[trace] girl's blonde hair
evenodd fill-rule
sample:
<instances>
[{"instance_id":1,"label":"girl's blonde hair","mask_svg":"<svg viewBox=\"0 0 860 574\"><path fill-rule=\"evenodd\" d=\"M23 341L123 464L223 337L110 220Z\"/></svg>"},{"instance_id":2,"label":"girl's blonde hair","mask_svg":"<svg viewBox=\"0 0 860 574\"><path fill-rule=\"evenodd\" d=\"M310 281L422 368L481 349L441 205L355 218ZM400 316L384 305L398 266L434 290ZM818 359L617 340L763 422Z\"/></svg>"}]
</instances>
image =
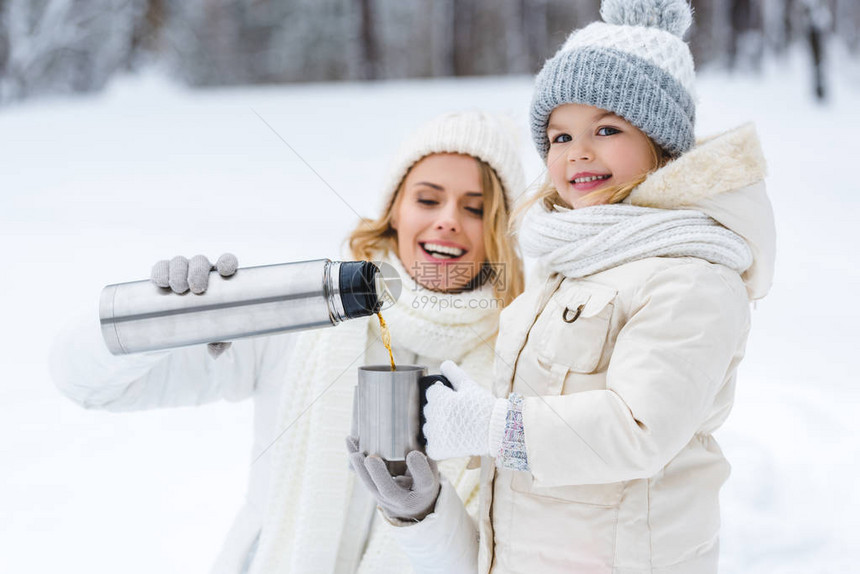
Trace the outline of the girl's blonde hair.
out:
<instances>
[{"instance_id":1,"label":"girl's blonde hair","mask_svg":"<svg viewBox=\"0 0 860 574\"><path fill-rule=\"evenodd\" d=\"M486 259L476 278L479 282L492 281L495 297L501 301L503 306L507 306L524 289L524 277L522 260L508 231L510 209L499 177L487 163L475 158L480 168L483 199L483 234ZM391 227L392 215L402 199L404 184L411 168L405 174L381 217L375 220L363 220L352 232L347 239L353 258L359 260L374 259L387 252L397 253L397 231Z\"/></svg>"},{"instance_id":2,"label":"girl's blonde hair","mask_svg":"<svg viewBox=\"0 0 860 574\"><path fill-rule=\"evenodd\" d=\"M647 139L650 149L652 162L650 167L647 171L631 181L606 188L596 190L582 197L593 202L588 205L609 204L618 203L626 199L638 185L644 182L648 175L667 164L672 158L649 137ZM548 171L545 179L536 193L523 200L516 208L511 219L510 227L511 231L519 227L525 214L534 204L541 202L546 211L553 211L556 207L573 208L560 195L551 180Z\"/></svg>"}]
</instances>

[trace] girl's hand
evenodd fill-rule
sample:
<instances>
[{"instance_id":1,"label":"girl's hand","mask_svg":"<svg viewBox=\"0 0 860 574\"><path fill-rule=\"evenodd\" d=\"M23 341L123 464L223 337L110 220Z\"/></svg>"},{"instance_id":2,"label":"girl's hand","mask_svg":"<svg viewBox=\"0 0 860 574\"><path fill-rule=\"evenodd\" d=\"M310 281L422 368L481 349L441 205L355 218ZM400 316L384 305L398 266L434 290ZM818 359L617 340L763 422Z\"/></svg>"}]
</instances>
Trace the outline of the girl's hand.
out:
<instances>
[{"instance_id":1,"label":"girl's hand","mask_svg":"<svg viewBox=\"0 0 860 574\"><path fill-rule=\"evenodd\" d=\"M492 394L472 380L465 371L451 361L445 361L441 367L441 373L452 383L454 391L440 383L436 383L426 391L427 405L423 408L426 421L423 429L427 442L427 453L432 459L441 460L449 458L468 456L497 456L504 426L504 418L507 408L507 399L495 399ZM491 425L497 432L493 432L491 438ZM501 428L497 423L501 417Z\"/></svg>"}]
</instances>

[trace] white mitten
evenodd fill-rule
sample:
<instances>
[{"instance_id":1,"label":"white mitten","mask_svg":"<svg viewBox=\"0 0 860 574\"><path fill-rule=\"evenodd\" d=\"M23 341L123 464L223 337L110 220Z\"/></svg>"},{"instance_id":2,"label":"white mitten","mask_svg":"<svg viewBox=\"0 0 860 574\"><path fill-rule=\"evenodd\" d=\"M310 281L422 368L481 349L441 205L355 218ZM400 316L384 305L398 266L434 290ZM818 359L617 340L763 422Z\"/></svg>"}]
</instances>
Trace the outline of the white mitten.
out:
<instances>
[{"instance_id":1,"label":"white mitten","mask_svg":"<svg viewBox=\"0 0 860 574\"><path fill-rule=\"evenodd\" d=\"M508 399L498 399L471 379L461 368L451 361L445 361L441 367L441 374L451 382L454 391L438 382L426 390L427 403L424 409L426 421L423 429L427 442L427 455L436 460L468 456L497 456L504 431L505 417Z\"/></svg>"}]
</instances>

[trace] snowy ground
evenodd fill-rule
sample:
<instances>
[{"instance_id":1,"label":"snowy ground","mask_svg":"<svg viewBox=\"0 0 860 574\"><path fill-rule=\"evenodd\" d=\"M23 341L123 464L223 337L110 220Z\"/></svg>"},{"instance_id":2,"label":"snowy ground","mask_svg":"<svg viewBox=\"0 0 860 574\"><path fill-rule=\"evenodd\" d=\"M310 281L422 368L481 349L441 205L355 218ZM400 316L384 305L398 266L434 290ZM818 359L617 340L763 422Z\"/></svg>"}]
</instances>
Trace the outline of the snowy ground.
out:
<instances>
[{"instance_id":1,"label":"snowy ground","mask_svg":"<svg viewBox=\"0 0 860 574\"><path fill-rule=\"evenodd\" d=\"M524 128L531 86L530 78L325 85L188 92L151 75L117 81L105 94L89 99L41 101L0 110L0 237L3 243L0 344L3 383L0 387L0 571L21 573L69 570L96 573L205 572L244 494L251 435L251 404L229 404L117 415L83 410L58 394L48 377L45 355L55 331L82 308L95 313L99 291L104 284L146 277L152 261L177 254L236 252L243 266L339 255L341 240L360 215L375 215L387 164L397 142L422 121L446 110L476 107L512 113ZM742 367L735 410L718 437L735 471L723 494L723 573L849 573L860 560L860 486L860 409L858 312L860 188L856 174L860 115L860 82L843 75L827 108L809 102L806 74L793 66L772 68L763 80L706 73L700 81L699 134L708 134L750 120L757 122L770 167L769 186L779 229L778 271L771 295L757 306L747 358ZM531 179L539 176L541 165L524 137L523 152Z\"/></svg>"}]
</instances>

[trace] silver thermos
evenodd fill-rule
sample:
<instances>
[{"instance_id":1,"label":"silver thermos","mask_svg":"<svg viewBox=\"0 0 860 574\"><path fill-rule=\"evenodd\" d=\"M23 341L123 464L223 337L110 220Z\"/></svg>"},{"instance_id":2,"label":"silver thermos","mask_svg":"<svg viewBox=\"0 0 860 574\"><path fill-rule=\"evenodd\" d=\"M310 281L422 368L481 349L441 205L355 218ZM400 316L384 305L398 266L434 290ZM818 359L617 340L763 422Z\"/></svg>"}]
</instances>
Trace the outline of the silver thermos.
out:
<instances>
[{"instance_id":1,"label":"silver thermos","mask_svg":"<svg viewBox=\"0 0 860 574\"><path fill-rule=\"evenodd\" d=\"M336 325L343 320L375 314L390 295L378 267L368 261L340 262L321 259L309 261L241 268L231 277L213 277L206 291L199 295L188 293L180 295L154 285L148 280L109 285L103 289L100 300L100 317L102 334L110 352L117 355L164 349Z\"/></svg>"}]
</instances>

